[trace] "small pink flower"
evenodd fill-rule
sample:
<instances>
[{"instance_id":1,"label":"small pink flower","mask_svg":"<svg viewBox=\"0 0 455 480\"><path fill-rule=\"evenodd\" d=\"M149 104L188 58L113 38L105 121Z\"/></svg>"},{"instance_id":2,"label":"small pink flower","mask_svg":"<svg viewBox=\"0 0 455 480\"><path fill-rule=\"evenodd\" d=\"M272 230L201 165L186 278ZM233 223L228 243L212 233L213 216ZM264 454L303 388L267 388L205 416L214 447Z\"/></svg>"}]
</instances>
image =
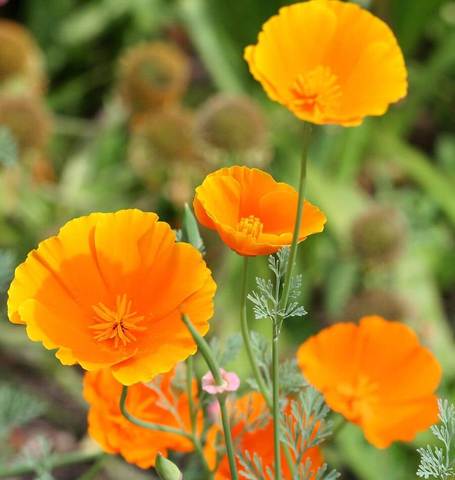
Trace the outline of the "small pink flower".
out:
<instances>
[{"instance_id":1,"label":"small pink flower","mask_svg":"<svg viewBox=\"0 0 455 480\"><path fill-rule=\"evenodd\" d=\"M233 372L227 372L223 369L220 369L221 376L223 381L221 385L217 385L215 381L211 372L207 372L202 378L202 389L208 393L213 395L222 393L227 392L231 392L235 391L239 388L240 384L240 380L238 376Z\"/></svg>"}]
</instances>

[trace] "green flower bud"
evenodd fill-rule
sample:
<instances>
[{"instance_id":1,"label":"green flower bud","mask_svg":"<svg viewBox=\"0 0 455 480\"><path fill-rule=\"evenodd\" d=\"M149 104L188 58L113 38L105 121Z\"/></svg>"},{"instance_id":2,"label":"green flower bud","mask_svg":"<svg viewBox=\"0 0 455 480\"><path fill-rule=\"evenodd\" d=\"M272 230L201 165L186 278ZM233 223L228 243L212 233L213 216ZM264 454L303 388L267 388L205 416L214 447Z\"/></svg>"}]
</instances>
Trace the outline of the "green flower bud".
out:
<instances>
[{"instance_id":1,"label":"green flower bud","mask_svg":"<svg viewBox=\"0 0 455 480\"><path fill-rule=\"evenodd\" d=\"M157 455L156 461L155 468L161 480L183 480L183 475L175 464L160 454Z\"/></svg>"}]
</instances>

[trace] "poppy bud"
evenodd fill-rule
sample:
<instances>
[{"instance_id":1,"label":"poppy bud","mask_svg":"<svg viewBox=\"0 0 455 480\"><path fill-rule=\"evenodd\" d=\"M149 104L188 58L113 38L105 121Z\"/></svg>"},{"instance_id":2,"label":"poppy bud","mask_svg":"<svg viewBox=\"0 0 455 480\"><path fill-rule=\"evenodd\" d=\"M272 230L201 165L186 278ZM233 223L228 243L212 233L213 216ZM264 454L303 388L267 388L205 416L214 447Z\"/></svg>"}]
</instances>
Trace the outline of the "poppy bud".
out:
<instances>
[{"instance_id":1,"label":"poppy bud","mask_svg":"<svg viewBox=\"0 0 455 480\"><path fill-rule=\"evenodd\" d=\"M160 454L158 454L156 460L155 468L161 480L183 480L183 475L175 464Z\"/></svg>"}]
</instances>

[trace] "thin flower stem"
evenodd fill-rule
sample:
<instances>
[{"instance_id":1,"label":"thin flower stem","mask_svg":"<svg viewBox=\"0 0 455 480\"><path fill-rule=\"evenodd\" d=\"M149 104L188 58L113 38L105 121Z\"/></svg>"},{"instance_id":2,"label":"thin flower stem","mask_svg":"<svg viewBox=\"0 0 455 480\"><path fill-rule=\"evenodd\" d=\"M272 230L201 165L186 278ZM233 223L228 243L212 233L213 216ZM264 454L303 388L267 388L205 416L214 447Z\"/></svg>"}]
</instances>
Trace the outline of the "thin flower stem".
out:
<instances>
[{"instance_id":1,"label":"thin flower stem","mask_svg":"<svg viewBox=\"0 0 455 480\"><path fill-rule=\"evenodd\" d=\"M88 470L80 476L77 480L93 480L97 475L103 469L104 465L105 462L109 455L105 454L98 457L98 458Z\"/></svg>"},{"instance_id":2,"label":"thin flower stem","mask_svg":"<svg viewBox=\"0 0 455 480\"><path fill-rule=\"evenodd\" d=\"M123 385L120 401L120 409L123 416L128 420L135 425L145 429L170 433L182 436L191 441L203 464L204 469L208 474L211 479L212 477L212 473L207 463L199 440L196 435L192 433L188 433L183 430L168 426L145 421L138 418L131 414L126 407L126 403L128 392L128 387Z\"/></svg>"},{"instance_id":3,"label":"thin flower stem","mask_svg":"<svg viewBox=\"0 0 455 480\"><path fill-rule=\"evenodd\" d=\"M296 216L290 252L284 285L279 304L279 311L286 311L292 280L293 271L297 253L297 249L304 206L306 180L307 160L310 141L311 127L309 123L303 123L303 150L301 159ZM280 426L281 422L279 397L280 393L279 366L279 338L282 320L275 318L273 324L272 359L272 394L273 404L272 413L274 425L274 444L275 466L275 480L281 480L281 455Z\"/></svg>"},{"instance_id":4,"label":"thin flower stem","mask_svg":"<svg viewBox=\"0 0 455 480\"><path fill-rule=\"evenodd\" d=\"M245 256L244 259L244 265L242 278L241 297L241 331L252 371L260 391L264 398L271 413L273 413L273 402L269 391L261 374L252 349L249 331L247 312L247 292L248 294L247 282L249 262L249 257ZM287 463L293 476L295 469L292 457L288 446L284 445L284 451Z\"/></svg>"},{"instance_id":5,"label":"thin flower stem","mask_svg":"<svg viewBox=\"0 0 455 480\"><path fill-rule=\"evenodd\" d=\"M193 435L196 435L196 423L197 411L196 407L194 403L192 387L194 370L193 359L192 355L186 360L187 370L186 380L187 386L187 393L189 404L190 415L192 432Z\"/></svg>"},{"instance_id":6,"label":"thin flower stem","mask_svg":"<svg viewBox=\"0 0 455 480\"><path fill-rule=\"evenodd\" d=\"M283 291L281 296L280 307L285 308L287 304L289 296L293 271L296 257L300 230L304 204L306 180L307 160L311 134L311 127L309 123L304 122L303 145L303 150L301 158L299 183L298 190L298 199L295 223L288 264Z\"/></svg>"},{"instance_id":7,"label":"thin flower stem","mask_svg":"<svg viewBox=\"0 0 455 480\"><path fill-rule=\"evenodd\" d=\"M91 461L99 458L103 456L103 452L71 452L73 453L61 454L55 454L46 460L46 464L49 465L51 470L58 468ZM11 478L36 472L34 466L27 462L27 463L15 465L13 466L0 469L0 478Z\"/></svg>"},{"instance_id":8,"label":"thin flower stem","mask_svg":"<svg viewBox=\"0 0 455 480\"><path fill-rule=\"evenodd\" d=\"M187 315L183 314L182 319L190 332L207 364L217 385L221 385L223 382L219 366L208 344L205 340L199 333L191 322ZM226 397L224 393L217 396L219 402L225 440L227 454L229 462L231 476L232 480L238 480L238 476L235 459L235 455L232 438L228 413L226 407Z\"/></svg>"},{"instance_id":9,"label":"thin flower stem","mask_svg":"<svg viewBox=\"0 0 455 480\"><path fill-rule=\"evenodd\" d=\"M120 409L123 416L132 423L138 426L146 429L151 430L174 434L182 436L190 440L193 440L192 435L180 429L164 425L154 423L142 420L136 417L129 412L126 406L126 402L128 393L128 387L123 385L120 401Z\"/></svg>"},{"instance_id":10,"label":"thin flower stem","mask_svg":"<svg viewBox=\"0 0 455 480\"><path fill-rule=\"evenodd\" d=\"M247 316L247 304L248 284L247 280L249 263L249 257L245 256L243 263L243 268L241 292L241 310L240 314L241 326L241 331L249 362L259 389L265 400L271 411L272 409L272 401L267 387L259 369L257 362L252 349Z\"/></svg>"},{"instance_id":11,"label":"thin flower stem","mask_svg":"<svg viewBox=\"0 0 455 480\"><path fill-rule=\"evenodd\" d=\"M273 391L273 407L272 412L274 427L274 445L275 467L275 480L281 480L281 454L280 431L280 426L281 422L280 415L279 388L279 327L275 319L273 326L272 357L272 369Z\"/></svg>"}]
</instances>

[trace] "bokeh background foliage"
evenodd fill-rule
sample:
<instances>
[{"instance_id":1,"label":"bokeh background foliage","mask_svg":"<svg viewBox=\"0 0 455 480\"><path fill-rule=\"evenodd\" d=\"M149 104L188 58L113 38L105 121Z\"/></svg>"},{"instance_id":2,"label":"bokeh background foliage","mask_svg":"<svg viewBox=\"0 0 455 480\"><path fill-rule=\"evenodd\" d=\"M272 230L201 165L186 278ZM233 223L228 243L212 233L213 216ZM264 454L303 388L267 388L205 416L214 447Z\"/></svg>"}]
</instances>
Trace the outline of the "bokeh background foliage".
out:
<instances>
[{"instance_id":1,"label":"bokeh background foliage","mask_svg":"<svg viewBox=\"0 0 455 480\"><path fill-rule=\"evenodd\" d=\"M27 341L24 331L5 320L6 290L14 268L31 248L70 218L89 212L132 207L155 210L175 227L179 227L184 202L192 200L192 190L209 170L235 162L265 166L279 179L295 184L301 141L301 125L288 112L269 101L250 76L241 55L245 45L254 41L263 22L288 2L275 0L94 0L83 2L75 0L11 1L0 9L0 14L27 27L43 53L47 79L37 95L46 104L45 117L30 106L20 121L27 126L24 139L35 142L34 156L23 161L20 144L6 129L1 130L0 187L0 418L10 419L0 429L0 460L36 452L62 452L93 448L85 437L85 406L80 393L80 371L61 367L49 352ZM391 24L405 53L410 77L409 97L380 119L369 119L358 129L318 128L314 132L309 171L308 197L328 214L326 233L305 242L299 253L299 268L304 274L304 304L309 315L288 322L284 336L284 354L293 355L298 343L323 326L341 320L354 320L369 312L410 323L439 359L445 372L440 394L455 400L455 239L455 2L451 0L358 0ZM127 48L155 39L177 46L189 59L189 85L170 119L153 124L170 126L160 130L150 125L148 144L137 143L138 123L122 102L119 85L121 61ZM424 433L411 445L398 444L382 452L368 445L357 428L347 425L326 449L326 459L343 473L343 478L365 480L403 480L414 478L417 462L415 448L431 440ZM222 338L238 328L239 260L233 253L225 251L215 236L204 232L209 262L220 285L213 331ZM210 116L215 103L247 94L255 103L237 111L236 123L222 118L215 129ZM111 457L91 473L97 478L142 478L145 474ZM57 470L56 478L78 478L91 464ZM217 145L208 148L203 139L218 127ZM18 418L12 404L29 405L27 418ZM244 132L258 141L251 147L243 148ZM254 259L256 274L266 270L263 258ZM241 371L246 368L242 357L231 365ZM36 145L36 132L46 136L45 145ZM259 323L253 328L266 331L268 327Z\"/></svg>"}]
</instances>

